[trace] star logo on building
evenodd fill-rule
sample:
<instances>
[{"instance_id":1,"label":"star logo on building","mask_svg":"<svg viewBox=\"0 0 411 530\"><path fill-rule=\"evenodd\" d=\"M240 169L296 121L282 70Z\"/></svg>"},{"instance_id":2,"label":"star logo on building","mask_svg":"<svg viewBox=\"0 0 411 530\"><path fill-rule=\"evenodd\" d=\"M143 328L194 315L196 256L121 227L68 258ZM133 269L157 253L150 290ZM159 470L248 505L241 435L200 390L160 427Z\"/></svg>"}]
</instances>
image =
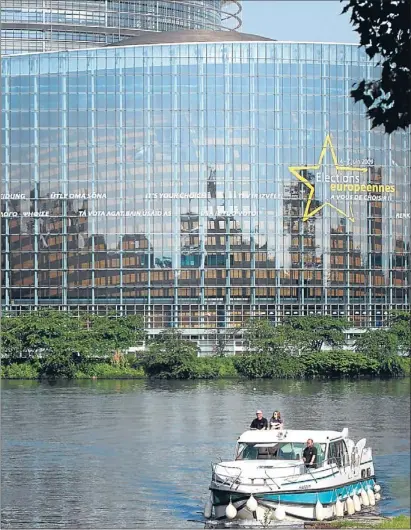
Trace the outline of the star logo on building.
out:
<instances>
[{"instance_id":1,"label":"star logo on building","mask_svg":"<svg viewBox=\"0 0 411 530\"><path fill-rule=\"evenodd\" d=\"M305 207L303 217L303 221L306 221L315 215L326 206L328 206L338 212L343 216L353 222L354 220L352 209L350 205L350 213L338 207L334 204L330 202L325 202L318 206L311 209L315 194L315 186L301 174L302 171L317 170L323 166L323 160L328 149L329 149L335 169L338 171L350 171L367 172L367 168L339 165L335 151L329 133L325 139L317 164L310 166L289 166L289 171L309 189L309 195Z\"/></svg>"}]
</instances>

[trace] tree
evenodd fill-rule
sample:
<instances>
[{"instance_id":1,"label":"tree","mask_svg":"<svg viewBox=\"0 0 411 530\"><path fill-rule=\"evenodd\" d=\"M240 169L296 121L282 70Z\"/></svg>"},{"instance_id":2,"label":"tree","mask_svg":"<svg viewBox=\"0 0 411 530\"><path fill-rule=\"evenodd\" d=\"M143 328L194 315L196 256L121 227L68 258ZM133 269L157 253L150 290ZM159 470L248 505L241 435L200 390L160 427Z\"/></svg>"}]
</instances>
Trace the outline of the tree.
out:
<instances>
[{"instance_id":1,"label":"tree","mask_svg":"<svg viewBox=\"0 0 411 530\"><path fill-rule=\"evenodd\" d=\"M334 348L342 346L345 341L344 331L350 327L349 321L344 318L338 318L330 316L304 316L302 317L290 317L285 322L286 333L287 340L294 344L303 351L320 351L323 344L325 343Z\"/></svg>"},{"instance_id":2,"label":"tree","mask_svg":"<svg viewBox=\"0 0 411 530\"><path fill-rule=\"evenodd\" d=\"M342 13L351 9L351 21L355 29L360 35L360 45L364 47L367 54L370 58L378 57L382 70L380 79L370 81L362 80L356 85L351 94L355 101L362 101L367 107L367 114L372 122L372 128L383 125L386 132L390 133L398 129L406 129L410 124L411 94L411 39L410 0L349 0Z\"/></svg>"},{"instance_id":3,"label":"tree","mask_svg":"<svg viewBox=\"0 0 411 530\"><path fill-rule=\"evenodd\" d=\"M390 328L390 332L394 334L397 338L400 349L402 352L411 357L411 312L407 311L393 311L391 317Z\"/></svg>"},{"instance_id":4,"label":"tree","mask_svg":"<svg viewBox=\"0 0 411 530\"><path fill-rule=\"evenodd\" d=\"M33 312L14 317L3 319L2 326L2 341L3 351L6 356L13 358L17 357L32 358L38 356L44 356L53 351L61 351L62 347L68 348L73 352L79 352L83 355L87 355L93 348L93 343L85 332L84 326L82 321L69 313L52 310L39 310Z\"/></svg>"},{"instance_id":5,"label":"tree","mask_svg":"<svg viewBox=\"0 0 411 530\"><path fill-rule=\"evenodd\" d=\"M278 355L284 351L285 341L284 330L282 326L275 327L269 320L263 319L252 319L247 323L244 334L244 345L249 352L260 354L260 353L264 354L269 353L274 355Z\"/></svg>"},{"instance_id":6,"label":"tree","mask_svg":"<svg viewBox=\"0 0 411 530\"><path fill-rule=\"evenodd\" d=\"M214 350L214 355L218 357L225 357L227 354L228 345L232 344L235 339L236 333L237 335L240 331L239 327L232 330L226 330L219 328L217 328L215 333L216 343Z\"/></svg>"},{"instance_id":7,"label":"tree","mask_svg":"<svg viewBox=\"0 0 411 530\"><path fill-rule=\"evenodd\" d=\"M166 379L189 379L195 372L195 368L194 364L197 356L197 346L192 342L183 338L180 333L173 330L167 330L153 339L148 348L148 352L143 357L142 364L147 375L150 377Z\"/></svg>"},{"instance_id":8,"label":"tree","mask_svg":"<svg viewBox=\"0 0 411 530\"><path fill-rule=\"evenodd\" d=\"M397 355L398 347L398 338L387 330L368 330L357 338L356 343L356 351L367 356L381 361L388 357L393 357Z\"/></svg>"},{"instance_id":9,"label":"tree","mask_svg":"<svg viewBox=\"0 0 411 530\"><path fill-rule=\"evenodd\" d=\"M2 358L17 359L22 356L22 345L20 337L21 333L20 326L17 324L21 323L17 317L8 317L2 316L1 321L1 354Z\"/></svg>"}]
</instances>

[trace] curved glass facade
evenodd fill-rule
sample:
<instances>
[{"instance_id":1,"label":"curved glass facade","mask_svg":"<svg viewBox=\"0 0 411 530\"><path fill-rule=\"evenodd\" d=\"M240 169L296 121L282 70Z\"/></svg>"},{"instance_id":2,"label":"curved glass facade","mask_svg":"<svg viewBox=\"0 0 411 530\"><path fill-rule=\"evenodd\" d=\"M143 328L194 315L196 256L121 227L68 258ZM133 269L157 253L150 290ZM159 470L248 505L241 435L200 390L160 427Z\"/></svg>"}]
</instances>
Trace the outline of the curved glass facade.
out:
<instances>
[{"instance_id":1,"label":"curved glass facade","mask_svg":"<svg viewBox=\"0 0 411 530\"><path fill-rule=\"evenodd\" d=\"M235 29L241 27L241 20L238 15L242 11L239 0L17 0L3 0L0 14L2 25L2 55L40 51L62 50L102 46L127 38L141 31L175 31L189 29L205 29L212 30Z\"/></svg>"},{"instance_id":2,"label":"curved glass facade","mask_svg":"<svg viewBox=\"0 0 411 530\"><path fill-rule=\"evenodd\" d=\"M346 96L355 80L377 76L377 69L355 45L240 42L122 47L10 57L3 59L3 113L2 230L3 306L12 312L46 305L100 312L110 311L144 313L149 328L172 326L194 330L206 340L208 331L235 329L253 314L278 321L287 315L324 314L349 316L355 326L380 326L390 308L410 309L410 132L387 135L378 130L371 131L362 106Z\"/></svg>"}]
</instances>

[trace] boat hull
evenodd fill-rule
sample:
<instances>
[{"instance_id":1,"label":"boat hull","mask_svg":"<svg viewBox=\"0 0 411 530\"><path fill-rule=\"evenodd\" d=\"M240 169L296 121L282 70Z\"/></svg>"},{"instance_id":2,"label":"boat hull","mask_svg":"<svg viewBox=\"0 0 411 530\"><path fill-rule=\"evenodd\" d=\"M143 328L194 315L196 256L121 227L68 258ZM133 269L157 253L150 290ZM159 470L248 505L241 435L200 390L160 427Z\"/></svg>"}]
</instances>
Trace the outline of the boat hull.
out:
<instances>
[{"instance_id":1,"label":"boat hull","mask_svg":"<svg viewBox=\"0 0 411 530\"><path fill-rule=\"evenodd\" d=\"M294 491L273 493L272 491L253 493L259 507L256 513L251 512L247 509L246 504L250 494L227 490L223 490L211 487L214 519L219 520L226 519L226 508L230 500L237 510L236 519L245 519L256 520L264 518L274 518L275 509L280 504L285 511L285 520L314 520L318 518L316 512L316 503L320 502L322 506L322 518L331 519L336 516L335 504L338 499L345 504L346 499L356 494L360 496L360 491L369 487L374 488L376 478L372 477L354 482L316 490L306 491Z\"/></svg>"}]
</instances>

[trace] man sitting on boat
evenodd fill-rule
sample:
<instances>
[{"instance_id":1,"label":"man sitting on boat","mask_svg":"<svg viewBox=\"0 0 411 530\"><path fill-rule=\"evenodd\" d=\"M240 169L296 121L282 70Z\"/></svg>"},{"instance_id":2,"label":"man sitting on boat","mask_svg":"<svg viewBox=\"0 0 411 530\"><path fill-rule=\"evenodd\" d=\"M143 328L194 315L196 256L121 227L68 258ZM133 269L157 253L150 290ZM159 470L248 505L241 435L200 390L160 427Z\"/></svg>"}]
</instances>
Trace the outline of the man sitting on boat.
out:
<instances>
[{"instance_id":1,"label":"man sitting on boat","mask_svg":"<svg viewBox=\"0 0 411 530\"><path fill-rule=\"evenodd\" d=\"M275 411L272 416L270 420L270 429L278 430L283 428L283 418L282 420L280 411Z\"/></svg>"},{"instance_id":2,"label":"man sitting on boat","mask_svg":"<svg viewBox=\"0 0 411 530\"><path fill-rule=\"evenodd\" d=\"M314 446L313 440L312 439L308 439L307 441L307 445L303 452L303 461L305 462L305 466L308 468L316 468L317 466L317 450Z\"/></svg>"},{"instance_id":3,"label":"man sitting on boat","mask_svg":"<svg viewBox=\"0 0 411 530\"><path fill-rule=\"evenodd\" d=\"M268 428L268 423L267 419L263 417L263 414L261 410L257 410L256 413L256 418L251 422L250 429L256 429L260 430L264 429L267 430Z\"/></svg>"}]
</instances>

